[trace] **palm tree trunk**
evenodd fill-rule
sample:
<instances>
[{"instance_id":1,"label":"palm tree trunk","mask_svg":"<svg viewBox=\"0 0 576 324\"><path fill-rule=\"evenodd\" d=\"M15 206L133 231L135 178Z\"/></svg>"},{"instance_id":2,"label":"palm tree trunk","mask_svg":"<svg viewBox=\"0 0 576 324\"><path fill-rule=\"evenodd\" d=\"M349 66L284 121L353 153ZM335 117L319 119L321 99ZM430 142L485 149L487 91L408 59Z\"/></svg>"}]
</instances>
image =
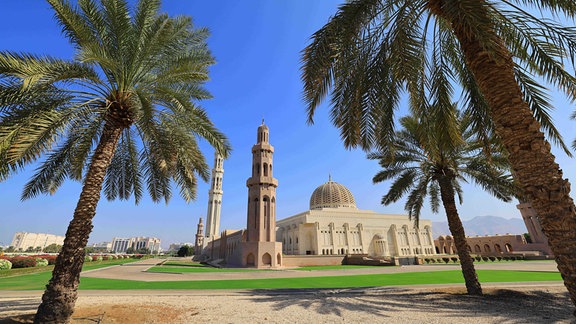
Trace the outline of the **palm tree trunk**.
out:
<instances>
[{"instance_id":1,"label":"palm tree trunk","mask_svg":"<svg viewBox=\"0 0 576 324\"><path fill-rule=\"evenodd\" d=\"M69 323L77 297L77 290L80 276L85 256L84 251L93 227L92 220L96 212L96 207L100 198L100 194L106 171L113 157L122 129L107 122L105 126L98 145L94 153L72 220L69 225L62 249L57 258L51 279L42 297L42 302L37 311L34 321L36 323Z\"/></svg>"},{"instance_id":2,"label":"palm tree trunk","mask_svg":"<svg viewBox=\"0 0 576 324\"><path fill-rule=\"evenodd\" d=\"M570 195L570 182L563 178L563 174L550 150L550 144L546 141L539 124L532 114L528 105L523 99L523 95L514 76L512 56L501 41L497 44L500 50L497 55L487 53L473 33L468 31L459 20L450 22L463 50L466 62L490 107L491 115L496 127L496 131L509 153L515 179L519 184L526 198L537 212L540 222L545 233L572 301L576 306L576 207ZM445 18L439 6L430 6L434 13ZM498 36L494 34L494 39L499 40Z\"/></svg>"},{"instance_id":3,"label":"palm tree trunk","mask_svg":"<svg viewBox=\"0 0 576 324\"><path fill-rule=\"evenodd\" d=\"M442 178L438 180L440 188L442 202L445 210L450 231L454 239L454 242L460 262L468 294L471 295L482 295L482 289L477 276L472 259L468 250L465 232L456 207L454 189L450 180L446 178Z\"/></svg>"}]
</instances>

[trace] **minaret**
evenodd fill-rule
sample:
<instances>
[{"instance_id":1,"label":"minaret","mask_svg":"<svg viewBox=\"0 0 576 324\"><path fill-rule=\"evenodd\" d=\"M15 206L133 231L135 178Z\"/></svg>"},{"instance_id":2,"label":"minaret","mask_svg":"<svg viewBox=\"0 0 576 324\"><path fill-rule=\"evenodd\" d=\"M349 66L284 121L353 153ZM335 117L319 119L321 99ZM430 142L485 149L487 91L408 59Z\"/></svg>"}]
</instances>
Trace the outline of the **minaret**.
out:
<instances>
[{"instance_id":1,"label":"minaret","mask_svg":"<svg viewBox=\"0 0 576 324\"><path fill-rule=\"evenodd\" d=\"M273 155L274 149L269 143L269 128L263 123L258 127L257 138L257 142L252 148L253 159L252 168L252 175L247 181L247 185L249 192L249 200L247 216L247 242L276 242L275 232L276 228L275 223L275 217L276 189L278 182L273 176Z\"/></svg>"},{"instance_id":2,"label":"minaret","mask_svg":"<svg viewBox=\"0 0 576 324\"><path fill-rule=\"evenodd\" d=\"M204 240L203 229L204 226L202 222L202 218L200 216L199 222L197 226L196 240L195 243L195 256L200 256L202 253Z\"/></svg>"},{"instance_id":3,"label":"minaret","mask_svg":"<svg viewBox=\"0 0 576 324\"><path fill-rule=\"evenodd\" d=\"M274 149L269 142L269 130L263 121L257 131L257 142L252 148L252 174L246 183L248 190L247 227L245 235L246 241L242 243L242 265L260 268L269 267L275 268L282 265L282 242L276 242L276 189L278 185L278 181L273 176L273 157Z\"/></svg>"},{"instance_id":4,"label":"minaret","mask_svg":"<svg viewBox=\"0 0 576 324\"><path fill-rule=\"evenodd\" d=\"M224 170L223 167L223 158L215 151L214 158L214 165L212 172L211 186L209 192L209 200L207 212L206 237L210 240L219 235L221 208L223 192L222 187L222 182Z\"/></svg>"}]
</instances>

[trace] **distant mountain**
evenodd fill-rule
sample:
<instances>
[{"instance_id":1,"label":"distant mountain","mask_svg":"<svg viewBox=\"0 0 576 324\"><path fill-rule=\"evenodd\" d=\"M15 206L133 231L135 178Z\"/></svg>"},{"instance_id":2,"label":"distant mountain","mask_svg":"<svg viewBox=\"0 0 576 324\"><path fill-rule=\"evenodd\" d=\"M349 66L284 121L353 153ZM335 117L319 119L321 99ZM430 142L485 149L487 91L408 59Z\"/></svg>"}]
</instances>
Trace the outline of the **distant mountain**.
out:
<instances>
[{"instance_id":1,"label":"distant mountain","mask_svg":"<svg viewBox=\"0 0 576 324\"><path fill-rule=\"evenodd\" d=\"M500 234L520 234L527 232L523 219L515 218L508 219L495 216L478 216L462 222L467 236L474 236L478 235L482 236ZM432 222L433 237L436 238L441 235L449 235L450 233L447 222Z\"/></svg>"}]
</instances>

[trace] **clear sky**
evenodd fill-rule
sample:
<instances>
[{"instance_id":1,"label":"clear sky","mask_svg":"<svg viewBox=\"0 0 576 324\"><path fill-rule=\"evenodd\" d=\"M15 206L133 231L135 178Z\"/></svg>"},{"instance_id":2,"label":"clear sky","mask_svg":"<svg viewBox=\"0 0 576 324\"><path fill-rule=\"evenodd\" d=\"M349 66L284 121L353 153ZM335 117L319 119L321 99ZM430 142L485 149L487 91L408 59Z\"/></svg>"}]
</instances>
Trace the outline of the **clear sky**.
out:
<instances>
[{"instance_id":1,"label":"clear sky","mask_svg":"<svg viewBox=\"0 0 576 324\"><path fill-rule=\"evenodd\" d=\"M404 200L389 206L380 206L381 197L389 187L389 183L373 185L371 180L378 169L376 161L367 160L362 150L344 150L338 131L329 122L327 105L318 109L314 126L307 125L299 69L300 52L308 43L310 36L326 22L343 0L164 0L163 10L171 15L191 15L197 26L208 27L211 33L208 43L218 63L211 68L211 81L206 85L215 98L202 103L212 120L228 137L233 147L232 155L224 162L223 199L221 229L244 229L246 221L246 180L250 175L252 146L256 140L256 130L263 118L270 129L270 142L275 148L274 175L279 181L277 192L277 218L281 219L308 209L310 196L315 188L328 180L328 175L351 190L359 208L385 213L404 214ZM109 241L114 237L149 236L160 237L163 248L175 242L193 242L199 216L205 218L209 186L201 181L196 201L186 204L176 193L169 204L153 204L148 197L136 206L133 201L100 201L89 243ZM20 201L21 190L35 169L33 165L0 184L0 245L9 245L15 232L22 231L64 235L80 192L80 184L69 181L54 195ZM3 16L0 22L0 49L71 58L73 50L61 33L47 4L41 1L7 1L2 3ZM462 219L491 215L509 218L521 218L515 203L502 203L472 186L464 186L464 203L459 209ZM558 127L569 144L576 137L575 122L568 119L574 107L559 97L554 99L558 109L553 114ZM576 183L576 174L573 161L554 147L557 160L572 183ZM421 218L440 222L445 219L444 213L434 214L426 207ZM204 153L212 166L213 151L206 143L202 143Z\"/></svg>"}]
</instances>

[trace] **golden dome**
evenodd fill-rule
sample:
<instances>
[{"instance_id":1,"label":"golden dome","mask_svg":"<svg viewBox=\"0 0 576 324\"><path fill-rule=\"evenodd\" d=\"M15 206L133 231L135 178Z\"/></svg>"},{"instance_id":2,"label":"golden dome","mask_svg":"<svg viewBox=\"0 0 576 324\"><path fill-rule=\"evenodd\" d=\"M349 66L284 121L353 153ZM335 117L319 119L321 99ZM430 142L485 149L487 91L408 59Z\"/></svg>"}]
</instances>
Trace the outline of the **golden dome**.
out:
<instances>
[{"instance_id":1,"label":"golden dome","mask_svg":"<svg viewBox=\"0 0 576 324\"><path fill-rule=\"evenodd\" d=\"M315 189L310 199L310 209L333 208L357 208L354 197L348 188L338 183L332 181L330 177L328 182L324 183Z\"/></svg>"}]
</instances>

